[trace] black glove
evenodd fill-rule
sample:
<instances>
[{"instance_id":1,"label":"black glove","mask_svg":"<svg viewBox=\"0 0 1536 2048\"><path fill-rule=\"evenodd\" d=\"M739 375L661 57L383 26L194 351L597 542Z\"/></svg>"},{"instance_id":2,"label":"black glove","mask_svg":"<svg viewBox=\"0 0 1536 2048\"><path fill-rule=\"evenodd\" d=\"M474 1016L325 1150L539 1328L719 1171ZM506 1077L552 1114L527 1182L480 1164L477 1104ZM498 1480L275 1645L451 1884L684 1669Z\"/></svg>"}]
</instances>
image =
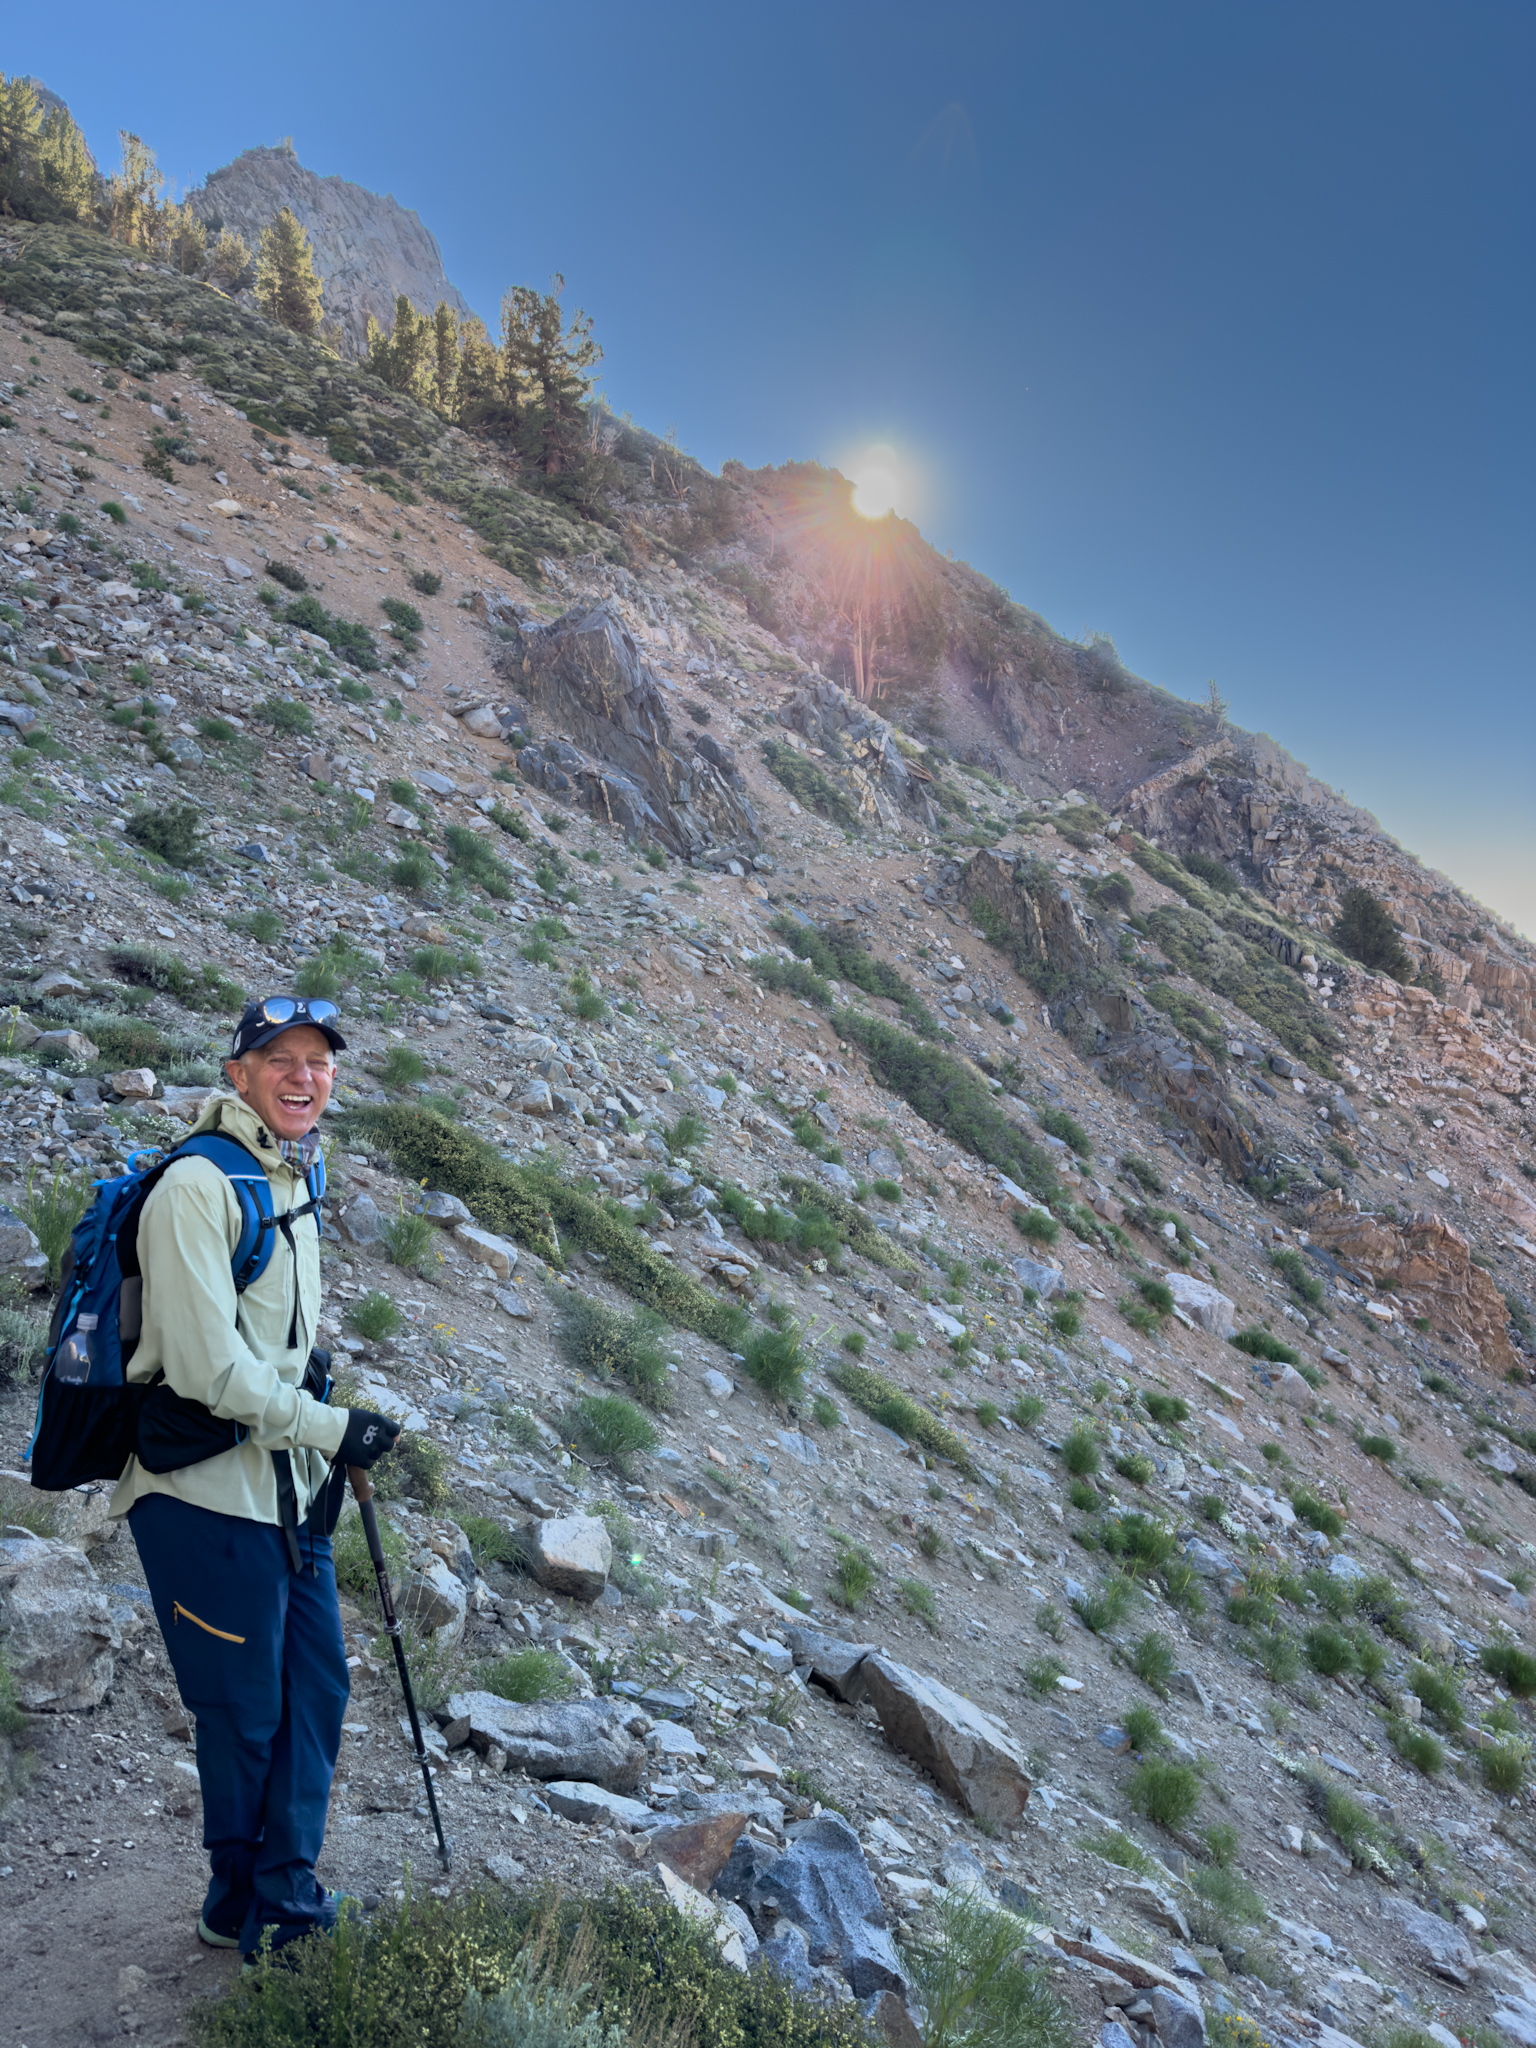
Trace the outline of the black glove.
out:
<instances>
[{"instance_id":1,"label":"black glove","mask_svg":"<svg viewBox=\"0 0 1536 2048\"><path fill-rule=\"evenodd\" d=\"M392 1448L402 1431L402 1424L398 1421L367 1409L354 1407L349 1409L345 1433L335 1461L344 1468L358 1467L367 1469Z\"/></svg>"}]
</instances>

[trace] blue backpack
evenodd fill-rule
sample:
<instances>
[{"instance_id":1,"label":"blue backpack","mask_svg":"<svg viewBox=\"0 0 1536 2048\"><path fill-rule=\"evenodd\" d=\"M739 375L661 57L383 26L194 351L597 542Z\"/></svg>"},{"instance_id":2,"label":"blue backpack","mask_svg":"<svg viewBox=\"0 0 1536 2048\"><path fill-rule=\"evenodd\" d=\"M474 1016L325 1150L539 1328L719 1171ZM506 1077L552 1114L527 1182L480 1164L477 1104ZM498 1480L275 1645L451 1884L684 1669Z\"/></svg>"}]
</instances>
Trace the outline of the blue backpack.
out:
<instances>
[{"instance_id":1,"label":"blue backpack","mask_svg":"<svg viewBox=\"0 0 1536 2048\"><path fill-rule=\"evenodd\" d=\"M274 1211L270 1182L260 1163L243 1144L219 1133L201 1133L165 1153L145 1150L130 1155L124 1175L97 1183L97 1198L78 1223L62 1262L61 1287L50 1329L33 1435L26 1452L32 1487L53 1492L119 1476L135 1454L154 1472L170 1471L218 1454L245 1438L244 1427L214 1417L205 1406L176 1395L161 1382L129 1384L125 1373L141 1335L143 1278L136 1251L143 1203L170 1165L182 1157L206 1158L230 1179L243 1225L231 1262L234 1287L241 1294L267 1269L279 1231L293 1248L292 1224L313 1215L318 1233L325 1188L324 1158L318 1154L305 1179L310 1201L281 1215ZM94 1316L94 1354L86 1379L65 1381L53 1371L61 1347L88 1316ZM296 1307L290 1346L297 1342Z\"/></svg>"}]
</instances>

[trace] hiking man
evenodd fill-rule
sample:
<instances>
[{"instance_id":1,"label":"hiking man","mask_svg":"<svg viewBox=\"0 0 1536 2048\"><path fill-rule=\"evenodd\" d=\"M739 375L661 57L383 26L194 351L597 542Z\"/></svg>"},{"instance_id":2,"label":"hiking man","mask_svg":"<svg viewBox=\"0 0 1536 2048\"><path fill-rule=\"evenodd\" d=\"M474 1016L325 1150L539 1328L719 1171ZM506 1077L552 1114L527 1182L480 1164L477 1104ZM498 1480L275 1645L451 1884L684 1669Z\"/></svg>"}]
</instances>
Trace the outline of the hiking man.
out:
<instances>
[{"instance_id":1,"label":"hiking man","mask_svg":"<svg viewBox=\"0 0 1536 2048\"><path fill-rule=\"evenodd\" d=\"M196 1931L204 1942L253 1954L265 1935L274 1948L336 1924L337 1900L315 1878L349 1685L330 1544L350 1466L368 1467L395 1443L400 1424L369 1411L325 1406L330 1381L310 1362L321 1302L316 1127L332 1092L336 1053L345 1050L334 1003L281 996L248 1005L235 1030L226 1072L236 1093L210 1098L193 1130L235 1139L267 1179L274 1230L265 1269L239 1293L231 1263L241 1241L242 1216L230 1176L205 1157L176 1158L144 1201L138 1236L143 1325L127 1371L131 1382L158 1381L144 1400L137 1450L119 1479L109 1512L132 1529L183 1701L194 1717L211 1878Z\"/></svg>"}]
</instances>

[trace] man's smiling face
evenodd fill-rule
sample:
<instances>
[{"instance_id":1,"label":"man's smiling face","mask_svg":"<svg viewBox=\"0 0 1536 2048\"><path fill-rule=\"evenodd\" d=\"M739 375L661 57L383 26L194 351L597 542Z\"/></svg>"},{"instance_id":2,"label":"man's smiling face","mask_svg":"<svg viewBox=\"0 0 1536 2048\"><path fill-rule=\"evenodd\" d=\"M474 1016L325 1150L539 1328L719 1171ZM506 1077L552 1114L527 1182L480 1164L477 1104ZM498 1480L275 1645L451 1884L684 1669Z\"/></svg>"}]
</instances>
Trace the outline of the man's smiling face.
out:
<instances>
[{"instance_id":1,"label":"man's smiling face","mask_svg":"<svg viewBox=\"0 0 1536 2048\"><path fill-rule=\"evenodd\" d=\"M300 1023L280 1033L265 1046L226 1063L227 1074L241 1097L279 1139L300 1139L317 1123L329 1099L335 1075L335 1057L323 1032L310 1025Z\"/></svg>"}]
</instances>

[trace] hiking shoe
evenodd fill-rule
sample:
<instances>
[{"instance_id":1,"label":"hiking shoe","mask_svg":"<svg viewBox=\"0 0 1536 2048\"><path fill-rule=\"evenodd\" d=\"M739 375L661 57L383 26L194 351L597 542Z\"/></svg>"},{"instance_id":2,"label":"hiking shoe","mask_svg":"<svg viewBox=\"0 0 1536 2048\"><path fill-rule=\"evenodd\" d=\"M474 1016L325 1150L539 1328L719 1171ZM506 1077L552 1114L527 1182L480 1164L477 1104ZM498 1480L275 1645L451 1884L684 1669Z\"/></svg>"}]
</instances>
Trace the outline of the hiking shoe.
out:
<instances>
[{"instance_id":1,"label":"hiking shoe","mask_svg":"<svg viewBox=\"0 0 1536 2048\"><path fill-rule=\"evenodd\" d=\"M225 1949L232 1949L241 1947L239 1934L223 1934L211 1929L201 1916L197 1924L197 1936L200 1941L211 1947Z\"/></svg>"}]
</instances>

